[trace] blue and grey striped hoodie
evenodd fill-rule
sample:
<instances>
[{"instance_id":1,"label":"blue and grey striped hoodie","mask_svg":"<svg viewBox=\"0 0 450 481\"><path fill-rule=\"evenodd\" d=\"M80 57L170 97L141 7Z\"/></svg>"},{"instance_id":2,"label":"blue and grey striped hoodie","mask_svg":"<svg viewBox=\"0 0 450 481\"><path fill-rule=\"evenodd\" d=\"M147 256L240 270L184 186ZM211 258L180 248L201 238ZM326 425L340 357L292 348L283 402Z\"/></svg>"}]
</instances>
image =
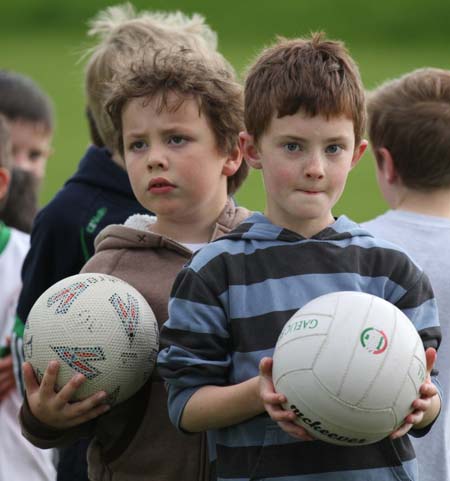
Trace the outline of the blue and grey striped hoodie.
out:
<instances>
[{"instance_id":1,"label":"blue and grey striped hoodie","mask_svg":"<svg viewBox=\"0 0 450 481\"><path fill-rule=\"evenodd\" d=\"M435 300L430 284L423 272L399 247L376 238L344 216L311 238L306 238L271 223L264 215L256 213L228 235L202 249L181 272L175 281L169 306L169 318L162 329L161 338L164 347L158 358L159 368L169 387L169 413L173 423L178 427L185 404L196 390L205 385L223 386L236 384L258 375L258 363L263 356L271 356L282 327L297 310L313 298L335 291L362 291L384 298L397 306L409 317L420 334L426 346L439 347L440 330ZM286 434L267 415L263 414L236 425L209 433L214 445L211 458L216 463L217 480L314 481L393 481L417 479L415 456L408 435L394 441L387 439L371 445L352 447L341 447L319 441L303 442ZM428 429L413 433L423 436Z\"/></svg>"}]
</instances>

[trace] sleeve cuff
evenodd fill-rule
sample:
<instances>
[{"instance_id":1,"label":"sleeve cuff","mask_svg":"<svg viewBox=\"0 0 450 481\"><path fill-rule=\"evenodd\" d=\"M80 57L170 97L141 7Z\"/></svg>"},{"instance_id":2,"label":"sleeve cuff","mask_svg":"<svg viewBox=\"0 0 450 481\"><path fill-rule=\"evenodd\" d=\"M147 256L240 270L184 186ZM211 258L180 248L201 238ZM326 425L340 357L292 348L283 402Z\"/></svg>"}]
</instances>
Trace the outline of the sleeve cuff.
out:
<instances>
[{"instance_id":1,"label":"sleeve cuff","mask_svg":"<svg viewBox=\"0 0 450 481\"><path fill-rule=\"evenodd\" d=\"M168 390L168 398L169 416L172 423L178 430L186 434L194 434L190 432L185 430L181 426L181 420L183 412L187 403L192 396L201 386L194 387L190 388L184 388L180 389L173 386L174 385L169 385Z\"/></svg>"}]
</instances>

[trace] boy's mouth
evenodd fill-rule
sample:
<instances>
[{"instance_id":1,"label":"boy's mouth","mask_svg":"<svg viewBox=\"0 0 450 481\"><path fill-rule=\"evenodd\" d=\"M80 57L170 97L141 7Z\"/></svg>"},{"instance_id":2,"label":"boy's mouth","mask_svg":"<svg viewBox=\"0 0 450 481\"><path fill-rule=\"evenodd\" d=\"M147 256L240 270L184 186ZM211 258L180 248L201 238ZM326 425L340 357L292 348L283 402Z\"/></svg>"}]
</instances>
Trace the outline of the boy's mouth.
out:
<instances>
[{"instance_id":1,"label":"boy's mouth","mask_svg":"<svg viewBox=\"0 0 450 481\"><path fill-rule=\"evenodd\" d=\"M323 192L319 190L305 189L297 189L301 192L307 195L316 195L321 193Z\"/></svg>"},{"instance_id":2,"label":"boy's mouth","mask_svg":"<svg viewBox=\"0 0 450 481\"><path fill-rule=\"evenodd\" d=\"M148 185L148 190L152 192L153 193L165 193L170 191L174 189L175 185L171 183L166 179L162 178L155 178L150 181Z\"/></svg>"}]
</instances>

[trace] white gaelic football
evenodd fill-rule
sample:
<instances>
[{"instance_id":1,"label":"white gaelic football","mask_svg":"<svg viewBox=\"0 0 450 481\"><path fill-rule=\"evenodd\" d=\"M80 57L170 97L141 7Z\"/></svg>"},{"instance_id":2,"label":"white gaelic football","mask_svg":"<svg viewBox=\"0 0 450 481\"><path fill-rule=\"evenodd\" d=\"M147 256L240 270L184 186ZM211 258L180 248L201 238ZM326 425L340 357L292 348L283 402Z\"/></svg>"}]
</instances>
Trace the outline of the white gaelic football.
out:
<instances>
[{"instance_id":1,"label":"white gaelic football","mask_svg":"<svg viewBox=\"0 0 450 481\"><path fill-rule=\"evenodd\" d=\"M284 394L288 401L283 407L291 410L297 415L296 422L318 439L335 444L352 446L368 444L381 440L399 427L411 410L411 404L419 395L419 388L426 378L426 361L422 341L410 320L394 305L378 297L363 293L346 291L328 294L314 299L297 311L284 327L277 342L273 358L273 380L276 391Z\"/></svg>"},{"instance_id":2,"label":"white gaelic football","mask_svg":"<svg viewBox=\"0 0 450 481\"><path fill-rule=\"evenodd\" d=\"M109 395L108 401L112 405L122 402L134 394L148 379L153 369L158 351L159 329L153 312L144 298L135 288L123 281L110 275L91 273L83 273L66 278L53 285L40 296L29 313L24 332L24 350L25 360L31 363L39 383L50 360L58 360L60 365L56 388L61 388L76 373L83 373L87 379L77 392L74 400L82 399L101 390L105 390Z\"/></svg>"}]
</instances>

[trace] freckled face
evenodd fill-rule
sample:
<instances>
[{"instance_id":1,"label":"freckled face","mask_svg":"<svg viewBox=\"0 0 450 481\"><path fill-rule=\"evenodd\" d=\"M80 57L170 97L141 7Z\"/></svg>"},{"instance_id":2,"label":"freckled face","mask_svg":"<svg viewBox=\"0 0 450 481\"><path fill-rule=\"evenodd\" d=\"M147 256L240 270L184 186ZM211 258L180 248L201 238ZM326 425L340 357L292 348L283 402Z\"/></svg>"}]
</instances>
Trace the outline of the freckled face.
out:
<instances>
[{"instance_id":1,"label":"freckled face","mask_svg":"<svg viewBox=\"0 0 450 481\"><path fill-rule=\"evenodd\" d=\"M256 149L257 153L255 160L250 162L254 167L262 169L267 196L266 213L272 222L305 235L313 235L333 222L332 208L341 196L349 173L361 156L368 144L364 141L355 148L354 126L352 120L343 116L327 118L320 115L311 117L300 111L295 114L278 118L274 116L268 129L262 136Z\"/></svg>"}]
</instances>

